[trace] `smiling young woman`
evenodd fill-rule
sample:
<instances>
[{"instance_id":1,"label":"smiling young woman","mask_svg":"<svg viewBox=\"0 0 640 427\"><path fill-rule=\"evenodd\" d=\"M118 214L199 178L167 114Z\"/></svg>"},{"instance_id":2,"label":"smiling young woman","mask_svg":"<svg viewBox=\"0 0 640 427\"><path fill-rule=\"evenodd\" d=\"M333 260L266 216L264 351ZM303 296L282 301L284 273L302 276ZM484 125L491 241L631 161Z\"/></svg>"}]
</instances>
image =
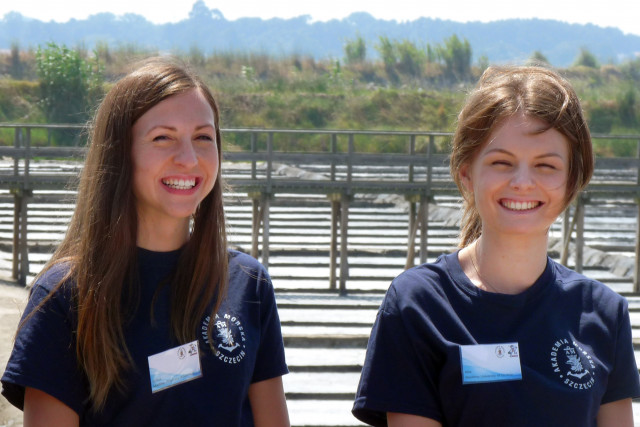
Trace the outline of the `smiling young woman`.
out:
<instances>
[{"instance_id":1,"label":"smiling young woman","mask_svg":"<svg viewBox=\"0 0 640 427\"><path fill-rule=\"evenodd\" d=\"M272 283L266 271L255 259L227 248L220 165L222 158L218 108L208 87L187 68L165 59L154 59L136 69L112 86L93 119L87 157L79 183L77 205L65 238L33 285L7 368L2 377L2 393L11 403L24 410L24 426L112 426L129 425L178 426L289 426L281 377L287 370Z\"/></svg>"},{"instance_id":2,"label":"smiling young woman","mask_svg":"<svg viewBox=\"0 0 640 427\"><path fill-rule=\"evenodd\" d=\"M593 426L634 426L630 399L640 395L640 383L634 356L627 301L600 282L583 277L547 257L549 227L591 178L594 164L590 136L577 96L567 81L551 70L536 67L488 68L462 108L453 141L450 169L465 201L459 250L401 274L390 285L373 328L353 410L354 416L374 426Z\"/></svg>"},{"instance_id":3,"label":"smiling young woman","mask_svg":"<svg viewBox=\"0 0 640 427\"><path fill-rule=\"evenodd\" d=\"M135 196L138 221L138 247L162 250L176 250L188 240L190 218L202 201L212 190L217 180L219 159L215 128L216 124L213 111L199 89L194 89L173 96L154 106L136 121L132 128L133 191Z\"/></svg>"}]
</instances>

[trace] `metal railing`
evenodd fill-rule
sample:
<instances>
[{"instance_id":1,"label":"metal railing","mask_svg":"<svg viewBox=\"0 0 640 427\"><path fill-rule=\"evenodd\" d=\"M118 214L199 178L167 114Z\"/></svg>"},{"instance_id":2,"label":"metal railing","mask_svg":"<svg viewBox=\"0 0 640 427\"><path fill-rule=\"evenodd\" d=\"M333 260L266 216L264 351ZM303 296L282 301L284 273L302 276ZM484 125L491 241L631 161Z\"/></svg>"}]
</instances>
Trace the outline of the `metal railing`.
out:
<instances>
[{"instance_id":1,"label":"metal railing","mask_svg":"<svg viewBox=\"0 0 640 427\"><path fill-rule=\"evenodd\" d=\"M228 176L224 179L237 192L246 192L253 202L252 255L269 265L269 219L270 201L277 193L311 194L325 194L332 208L330 259L330 286L344 292L348 275L348 219L350 202L356 194L401 194L410 203L407 266L411 265L418 234L420 261L425 262L427 253L428 208L435 196L459 194L448 173L448 143L452 134L442 132L257 129L224 129L222 139L232 142L224 147L224 161L250 165L244 176ZM27 204L34 190L66 189L76 177L84 154L83 126L71 125L0 124L0 128L13 129L13 138L0 147L0 156L11 161L0 168L0 189L10 190L14 197L14 277L23 284L28 271ZM584 207L597 198L633 200L638 210L637 216L640 221L640 135L593 135L594 139L628 140L636 142L636 157L596 158L596 171L589 187L576 199L573 218L565 214L562 260L566 262L569 250L569 242L574 232L576 270L582 270ZM33 167L33 159L72 159L78 161L78 168L67 171L54 171ZM71 129L76 134L67 146L53 146L51 134L65 129ZM639 277L640 234L636 229L635 250L634 292L640 292ZM277 169L282 164L300 166L301 173L294 176L278 174ZM34 141L33 130L46 131L46 138L41 135ZM261 236L262 254L258 252ZM339 278L335 273L339 264Z\"/></svg>"}]
</instances>

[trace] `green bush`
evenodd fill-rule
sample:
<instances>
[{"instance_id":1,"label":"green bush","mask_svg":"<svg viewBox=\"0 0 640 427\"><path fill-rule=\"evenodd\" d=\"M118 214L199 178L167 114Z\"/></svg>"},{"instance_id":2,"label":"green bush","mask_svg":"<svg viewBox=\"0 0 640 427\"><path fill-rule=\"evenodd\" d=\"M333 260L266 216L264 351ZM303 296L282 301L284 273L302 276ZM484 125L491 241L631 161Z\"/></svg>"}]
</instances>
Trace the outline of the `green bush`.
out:
<instances>
[{"instance_id":1,"label":"green bush","mask_svg":"<svg viewBox=\"0 0 640 427\"><path fill-rule=\"evenodd\" d=\"M101 67L95 55L93 60L84 58L80 49L72 50L63 45L59 46L54 43L49 43L46 48L37 48L37 69L40 80L41 102L45 117L49 123L84 123L89 117L95 105L102 94L102 79ZM70 145L77 136L75 132L60 131L55 134L57 142Z\"/></svg>"}]
</instances>

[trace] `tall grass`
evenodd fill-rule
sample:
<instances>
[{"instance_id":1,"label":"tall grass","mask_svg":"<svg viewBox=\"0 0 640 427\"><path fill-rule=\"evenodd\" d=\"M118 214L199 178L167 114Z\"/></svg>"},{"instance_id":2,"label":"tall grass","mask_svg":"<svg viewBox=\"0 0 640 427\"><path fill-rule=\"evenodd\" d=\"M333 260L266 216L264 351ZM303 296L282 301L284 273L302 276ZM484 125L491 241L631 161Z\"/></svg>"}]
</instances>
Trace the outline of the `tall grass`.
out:
<instances>
[{"instance_id":1,"label":"tall grass","mask_svg":"<svg viewBox=\"0 0 640 427\"><path fill-rule=\"evenodd\" d=\"M419 73L414 69L410 75L399 72L394 81L390 80L383 61L362 61L345 65L340 58L320 60L302 56L275 57L259 54L220 52L207 53L192 48L189 52L173 52L198 71L214 91L221 108L221 124L224 128L396 130L452 131L459 110L467 93L486 65L478 64L472 68L471 79L453 85L445 75L445 67L435 62L426 62ZM574 85L581 98L592 133L640 134L640 59L617 65L605 65L598 68L578 66L560 70ZM14 80L8 77L0 78L0 122L44 123L44 118L39 106L39 83L25 73L25 80ZM93 54L98 55L105 66L106 87L129 70L132 62L159 53L151 49L145 49L132 45L112 46L101 43ZM292 150L326 150L329 139L323 136L289 136L280 143ZM598 155L625 156L635 153L633 143L623 140L595 141ZM361 143L364 151L395 150L394 143L375 137ZM251 146L248 136L235 133L225 135L229 149L247 149ZM0 75L7 75L8 58L0 55ZM14 138L0 129L0 143L4 144ZM25 54L21 56L25 62L25 70L30 68L33 55ZM33 138L34 144L44 143L45 137L35 132ZM54 143L70 143L67 139L54 139ZM446 150L445 144L438 139L439 149Z\"/></svg>"}]
</instances>

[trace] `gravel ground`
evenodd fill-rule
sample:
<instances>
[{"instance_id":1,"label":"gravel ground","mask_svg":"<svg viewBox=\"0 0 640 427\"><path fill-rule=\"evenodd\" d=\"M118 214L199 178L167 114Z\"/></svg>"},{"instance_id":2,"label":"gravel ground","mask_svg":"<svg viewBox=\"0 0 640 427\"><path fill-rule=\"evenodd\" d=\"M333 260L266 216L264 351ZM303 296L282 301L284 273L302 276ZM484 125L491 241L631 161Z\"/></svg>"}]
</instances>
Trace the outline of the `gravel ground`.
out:
<instances>
[{"instance_id":1,"label":"gravel ground","mask_svg":"<svg viewBox=\"0 0 640 427\"><path fill-rule=\"evenodd\" d=\"M23 288L15 285L8 281L0 279L0 366L1 372L4 372L8 358L12 348L15 331L27 297L27 291ZM0 397L0 427L17 427L23 425L22 418L22 412L11 405L4 397Z\"/></svg>"}]
</instances>

